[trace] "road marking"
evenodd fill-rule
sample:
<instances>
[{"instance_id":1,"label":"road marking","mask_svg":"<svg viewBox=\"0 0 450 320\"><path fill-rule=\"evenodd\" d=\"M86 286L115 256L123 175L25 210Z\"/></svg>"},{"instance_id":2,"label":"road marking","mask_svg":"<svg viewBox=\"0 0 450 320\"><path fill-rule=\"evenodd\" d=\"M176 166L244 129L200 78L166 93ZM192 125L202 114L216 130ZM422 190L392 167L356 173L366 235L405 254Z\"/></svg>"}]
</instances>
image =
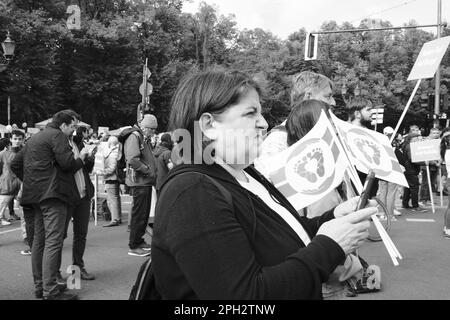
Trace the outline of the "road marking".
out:
<instances>
[{"instance_id":1,"label":"road marking","mask_svg":"<svg viewBox=\"0 0 450 320\"><path fill-rule=\"evenodd\" d=\"M21 230L21 228L15 228L17 229L13 229L6 231L0 232L0 234L4 234L9 233L16 231Z\"/></svg>"},{"instance_id":2,"label":"road marking","mask_svg":"<svg viewBox=\"0 0 450 320\"><path fill-rule=\"evenodd\" d=\"M411 222L437 222L433 219L406 219L406 221Z\"/></svg>"}]
</instances>

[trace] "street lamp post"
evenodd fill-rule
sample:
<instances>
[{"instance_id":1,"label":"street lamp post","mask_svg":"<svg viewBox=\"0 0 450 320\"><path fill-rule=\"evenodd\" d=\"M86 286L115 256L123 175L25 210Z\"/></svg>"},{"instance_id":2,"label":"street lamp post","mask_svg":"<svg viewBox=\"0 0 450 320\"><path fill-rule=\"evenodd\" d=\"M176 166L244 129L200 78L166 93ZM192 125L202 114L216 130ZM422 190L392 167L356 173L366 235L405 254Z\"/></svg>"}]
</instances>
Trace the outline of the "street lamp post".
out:
<instances>
[{"instance_id":1,"label":"street lamp post","mask_svg":"<svg viewBox=\"0 0 450 320\"><path fill-rule=\"evenodd\" d=\"M15 50L15 43L10 37L10 33L11 32L7 31L7 35L5 40L1 43L3 51L3 56L6 61L6 63L4 64L0 64L0 72L4 71L7 67L11 60L13 59ZM8 125L10 125L10 98L9 94L7 100L8 120Z\"/></svg>"}]
</instances>

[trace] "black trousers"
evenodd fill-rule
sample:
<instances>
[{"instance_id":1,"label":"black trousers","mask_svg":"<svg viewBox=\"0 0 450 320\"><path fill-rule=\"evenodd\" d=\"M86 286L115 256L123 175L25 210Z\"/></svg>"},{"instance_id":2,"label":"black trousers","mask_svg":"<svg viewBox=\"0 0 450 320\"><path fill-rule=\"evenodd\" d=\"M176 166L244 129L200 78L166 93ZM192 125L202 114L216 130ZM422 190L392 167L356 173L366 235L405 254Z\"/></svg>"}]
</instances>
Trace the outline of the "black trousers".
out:
<instances>
[{"instance_id":1,"label":"black trousers","mask_svg":"<svg viewBox=\"0 0 450 320\"><path fill-rule=\"evenodd\" d=\"M33 204L34 220L34 238L31 251L32 251L32 270L34 282L37 291L43 290L44 297L56 294L60 291L57 288L57 275L59 267L58 263L63 243L64 229L67 212L67 204L57 199L48 199L38 204Z\"/></svg>"},{"instance_id":2,"label":"black trousers","mask_svg":"<svg viewBox=\"0 0 450 320\"><path fill-rule=\"evenodd\" d=\"M26 233L27 237L26 239L30 249L32 248L34 235L34 213L33 208L34 207L25 205L26 206L22 206L23 210L23 214L25 222Z\"/></svg>"},{"instance_id":3,"label":"black trousers","mask_svg":"<svg viewBox=\"0 0 450 320\"><path fill-rule=\"evenodd\" d=\"M72 264L84 269L85 266L83 258L85 250L89 223L90 217L90 206L91 202L89 198L85 197L73 205L68 206L68 210L67 217L65 223L64 235L64 239L66 239L69 225L72 218L73 218L73 234L72 257ZM62 254L62 249L59 258L59 267L61 266Z\"/></svg>"},{"instance_id":4,"label":"black trousers","mask_svg":"<svg viewBox=\"0 0 450 320\"><path fill-rule=\"evenodd\" d=\"M422 169L422 181L420 185L420 192L419 197L420 195L420 201L430 201L430 195L429 190L427 173L426 169ZM436 192L436 180L437 182L438 171L434 170L431 170L431 166L430 168L430 177L432 192Z\"/></svg>"},{"instance_id":5,"label":"black trousers","mask_svg":"<svg viewBox=\"0 0 450 320\"><path fill-rule=\"evenodd\" d=\"M404 208L409 206L409 200L411 200L412 206L413 207L417 207L419 206L418 202L419 198L419 188L420 184L419 182L418 175L414 174L409 174L405 173L405 176L409 186L409 188L404 188L404 192L402 200L402 204Z\"/></svg>"},{"instance_id":6,"label":"black trousers","mask_svg":"<svg viewBox=\"0 0 450 320\"><path fill-rule=\"evenodd\" d=\"M151 186L131 187L131 190L133 198L133 203L131 213L130 231L129 238L129 248L134 249L138 248L144 241L143 237L145 233L146 228L148 224L151 204Z\"/></svg>"}]
</instances>

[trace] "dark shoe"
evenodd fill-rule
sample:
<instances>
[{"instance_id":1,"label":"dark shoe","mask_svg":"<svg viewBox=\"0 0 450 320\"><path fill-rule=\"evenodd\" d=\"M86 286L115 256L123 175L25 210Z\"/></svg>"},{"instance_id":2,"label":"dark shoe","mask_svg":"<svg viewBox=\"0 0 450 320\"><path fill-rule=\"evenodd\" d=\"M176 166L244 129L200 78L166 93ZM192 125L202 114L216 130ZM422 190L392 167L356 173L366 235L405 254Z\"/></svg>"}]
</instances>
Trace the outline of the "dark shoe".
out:
<instances>
[{"instance_id":1,"label":"dark shoe","mask_svg":"<svg viewBox=\"0 0 450 320\"><path fill-rule=\"evenodd\" d=\"M412 206L411 211L416 212L428 212L428 210L419 206L420 207L413 207Z\"/></svg>"},{"instance_id":2,"label":"dark shoe","mask_svg":"<svg viewBox=\"0 0 450 320\"><path fill-rule=\"evenodd\" d=\"M42 299L43 297L43 290L41 289L37 289L35 292L35 297L38 299ZM65 284L63 285L59 284L58 283L57 288L60 294L61 293L67 290L67 285Z\"/></svg>"},{"instance_id":3,"label":"dark shoe","mask_svg":"<svg viewBox=\"0 0 450 320\"><path fill-rule=\"evenodd\" d=\"M40 299L44 298L43 297L43 293L42 289L38 290L40 289L36 290L35 291L35 298Z\"/></svg>"},{"instance_id":4,"label":"dark shoe","mask_svg":"<svg viewBox=\"0 0 450 320\"><path fill-rule=\"evenodd\" d=\"M405 209L410 209L412 208L408 205L402 205L402 208Z\"/></svg>"},{"instance_id":5,"label":"dark shoe","mask_svg":"<svg viewBox=\"0 0 450 320\"><path fill-rule=\"evenodd\" d=\"M109 224L102 226L105 227L110 227L119 226L120 224L121 223L117 220L115 220L111 221Z\"/></svg>"},{"instance_id":6,"label":"dark shoe","mask_svg":"<svg viewBox=\"0 0 450 320\"><path fill-rule=\"evenodd\" d=\"M80 271L82 281L83 280L95 280L95 276L91 274L88 273L85 268L81 268Z\"/></svg>"},{"instance_id":7,"label":"dark shoe","mask_svg":"<svg viewBox=\"0 0 450 320\"><path fill-rule=\"evenodd\" d=\"M20 221L21 219L20 217L15 214L11 215L10 216L9 221L12 222L16 221Z\"/></svg>"},{"instance_id":8,"label":"dark shoe","mask_svg":"<svg viewBox=\"0 0 450 320\"><path fill-rule=\"evenodd\" d=\"M120 218L118 221L119 225L122 224L122 220Z\"/></svg>"},{"instance_id":9,"label":"dark shoe","mask_svg":"<svg viewBox=\"0 0 450 320\"><path fill-rule=\"evenodd\" d=\"M151 245L150 245L145 242L144 242L137 247L146 251L151 251Z\"/></svg>"},{"instance_id":10,"label":"dark shoe","mask_svg":"<svg viewBox=\"0 0 450 320\"><path fill-rule=\"evenodd\" d=\"M43 297L43 300L77 300L79 299L77 295L68 293L59 292L58 294L46 296L47 297Z\"/></svg>"}]
</instances>

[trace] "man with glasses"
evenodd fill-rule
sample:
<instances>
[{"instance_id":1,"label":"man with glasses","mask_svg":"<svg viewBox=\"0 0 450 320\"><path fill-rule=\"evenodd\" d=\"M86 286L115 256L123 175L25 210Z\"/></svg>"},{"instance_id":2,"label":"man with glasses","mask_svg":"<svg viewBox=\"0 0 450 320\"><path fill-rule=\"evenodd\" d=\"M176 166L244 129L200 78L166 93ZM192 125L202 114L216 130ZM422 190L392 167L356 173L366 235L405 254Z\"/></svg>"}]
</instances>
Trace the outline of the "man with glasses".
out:
<instances>
[{"instance_id":1,"label":"man with glasses","mask_svg":"<svg viewBox=\"0 0 450 320\"><path fill-rule=\"evenodd\" d=\"M143 237L148 224L151 204L152 186L156 185L156 161L152 151L151 140L154 135L158 125L156 117L147 113L140 122L133 127L134 131L129 135L124 144L124 153L127 165L126 185L130 187L133 198L133 203L131 211L130 231L129 240L129 249L128 254L132 256L146 256L150 255L151 246L144 241Z\"/></svg>"}]
</instances>

